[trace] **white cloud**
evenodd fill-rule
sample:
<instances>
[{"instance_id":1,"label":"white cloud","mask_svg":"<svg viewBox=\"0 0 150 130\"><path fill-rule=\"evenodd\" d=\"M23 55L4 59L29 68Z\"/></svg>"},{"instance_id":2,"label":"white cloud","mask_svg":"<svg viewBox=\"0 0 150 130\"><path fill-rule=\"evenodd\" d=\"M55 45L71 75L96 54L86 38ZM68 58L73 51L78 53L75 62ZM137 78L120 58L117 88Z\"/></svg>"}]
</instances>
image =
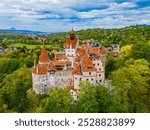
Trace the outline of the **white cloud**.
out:
<instances>
[{"instance_id":1,"label":"white cloud","mask_svg":"<svg viewBox=\"0 0 150 130\"><path fill-rule=\"evenodd\" d=\"M74 26L78 29L86 28L91 27L89 28L96 27L106 27L108 28L117 27L136 24L150 24L150 7L140 8L138 8L135 2L140 1L140 0L131 1L125 2L127 1L120 3L122 2L117 3L118 0L79 0L81 1L73 0L11 0L3 1L5 0L0 0L0 22L1 20L0 28L8 28L12 26L13 26L19 29L29 29L45 31L63 31L68 30L73 26Z\"/></svg>"}]
</instances>

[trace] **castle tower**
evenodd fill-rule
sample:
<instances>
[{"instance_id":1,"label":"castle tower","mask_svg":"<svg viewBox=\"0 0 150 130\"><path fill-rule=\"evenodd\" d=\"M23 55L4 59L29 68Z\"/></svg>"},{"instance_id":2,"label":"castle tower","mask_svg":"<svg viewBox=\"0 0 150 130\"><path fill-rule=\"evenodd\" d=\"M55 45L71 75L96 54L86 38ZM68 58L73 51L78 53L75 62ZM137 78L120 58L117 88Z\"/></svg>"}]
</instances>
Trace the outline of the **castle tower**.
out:
<instances>
[{"instance_id":1,"label":"castle tower","mask_svg":"<svg viewBox=\"0 0 150 130\"><path fill-rule=\"evenodd\" d=\"M67 58L71 63L72 61L72 66L75 60L75 58L77 54L78 42L78 38L75 34L75 31L72 29L70 32L69 36L66 38L66 41L64 46L65 48L65 54Z\"/></svg>"},{"instance_id":2,"label":"castle tower","mask_svg":"<svg viewBox=\"0 0 150 130\"><path fill-rule=\"evenodd\" d=\"M50 53L46 50L45 45L43 45L41 53L39 57L39 64L43 65L48 68L50 63L49 54Z\"/></svg>"},{"instance_id":3,"label":"castle tower","mask_svg":"<svg viewBox=\"0 0 150 130\"><path fill-rule=\"evenodd\" d=\"M75 32L72 27L72 30L70 32L70 39L73 40L75 39Z\"/></svg>"},{"instance_id":4,"label":"castle tower","mask_svg":"<svg viewBox=\"0 0 150 130\"><path fill-rule=\"evenodd\" d=\"M45 47L45 46L44 44L40 55L39 58L38 64L35 66L34 67L32 71L32 76L33 90L38 94L48 94L49 92L50 87L47 83L47 74L50 62L48 54L48 52Z\"/></svg>"}]
</instances>

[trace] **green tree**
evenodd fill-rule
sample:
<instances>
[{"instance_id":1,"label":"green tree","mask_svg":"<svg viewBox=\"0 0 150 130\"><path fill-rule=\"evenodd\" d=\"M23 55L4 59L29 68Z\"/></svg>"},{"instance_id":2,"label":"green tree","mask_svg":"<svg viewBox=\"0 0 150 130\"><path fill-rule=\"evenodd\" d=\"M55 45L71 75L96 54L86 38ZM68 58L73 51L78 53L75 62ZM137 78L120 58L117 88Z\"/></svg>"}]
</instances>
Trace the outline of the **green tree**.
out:
<instances>
[{"instance_id":1,"label":"green tree","mask_svg":"<svg viewBox=\"0 0 150 130\"><path fill-rule=\"evenodd\" d=\"M30 54L29 56L27 56L24 60L24 62L27 68L31 68L33 66L34 62L34 60Z\"/></svg>"},{"instance_id":2,"label":"green tree","mask_svg":"<svg viewBox=\"0 0 150 130\"><path fill-rule=\"evenodd\" d=\"M47 101L46 105L44 109L44 112L49 113L58 113L67 112L71 112L70 107L71 109L71 105L73 101L73 99L69 91L67 90L69 89L58 88L55 90L52 88L51 87L49 97Z\"/></svg>"},{"instance_id":3,"label":"green tree","mask_svg":"<svg viewBox=\"0 0 150 130\"><path fill-rule=\"evenodd\" d=\"M28 89L27 93L27 97L29 101L29 106L27 112L38 113L36 112L40 113L38 112L43 112L43 108L45 107L48 96L46 95L37 95L34 91L33 93L32 89Z\"/></svg>"},{"instance_id":4,"label":"green tree","mask_svg":"<svg viewBox=\"0 0 150 130\"><path fill-rule=\"evenodd\" d=\"M98 104L99 108L98 112L103 113L108 112L108 110L110 103L111 100L110 91L109 89L103 86L99 85L97 86L96 87L96 97Z\"/></svg>"},{"instance_id":5,"label":"green tree","mask_svg":"<svg viewBox=\"0 0 150 130\"><path fill-rule=\"evenodd\" d=\"M17 98L16 95L17 91L19 96L19 92L20 90L22 95L26 95L26 91L30 88L32 87L31 73L31 69L21 68L17 70L13 72L13 73L6 76L3 81L0 85L0 96L3 102L0 107L2 107L4 104L8 106L8 110L15 110L13 109L17 110L15 109L16 103L14 101L15 98ZM21 86L22 86L22 88L18 88Z\"/></svg>"},{"instance_id":6,"label":"green tree","mask_svg":"<svg viewBox=\"0 0 150 130\"><path fill-rule=\"evenodd\" d=\"M131 47L130 57L134 59L143 59L141 58L146 59L150 64L150 43L141 43L143 42L135 44Z\"/></svg>"},{"instance_id":7,"label":"green tree","mask_svg":"<svg viewBox=\"0 0 150 130\"><path fill-rule=\"evenodd\" d=\"M127 57L129 56L131 49L131 45L127 45L122 47L121 48L120 52L122 56Z\"/></svg>"},{"instance_id":8,"label":"green tree","mask_svg":"<svg viewBox=\"0 0 150 130\"><path fill-rule=\"evenodd\" d=\"M124 107L121 103L122 102L119 102L117 98L119 97L117 96L112 94L110 99L110 103L107 110L108 110L109 113L121 113L125 112Z\"/></svg>"},{"instance_id":9,"label":"green tree","mask_svg":"<svg viewBox=\"0 0 150 130\"><path fill-rule=\"evenodd\" d=\"M84 81L80 83L79 96L77 104L77 112L86 113L84 112L89 113L94 113L98 112L98 103L96 99L96 89L95 87L92 83Z\"/></svg>"},{"instance_id":10,"label":"green tree","mask_svg":"<svg viewBox=\"0 0 150 130\"><path fill-rule=\"evenodd\" d=\"M110 54L107 54L105 65L106 66L105 69L106 72L105 73L106 78L110 77L110 76L113 70L114 72L115 68L115 61L114 57Z\"/></svg>"},{"instance_id":11,"label":"green tree","mask_svg":"<svg viewBox=\"0 0 150 130\"><path fill-rule=\"evenodd\" d=\"M11 73L15 70L21 67L21 61L17 59L12 59L4 58L0 58L0 73L2 74L7 73L7 74Z\"/></svg>"},{"instance_id":12,"label":"green tree","mask_svg":"<svg viewBox=\"0 0 150 130\"><path fill-rule=\"evenodd\" d=\"M113 71L112 80L114 88L113 90L117 100L122 106L123 110L123 112L147 112L149 111L147 103L147 101L149 93L150 86L149 86L148 82L147 82L150 76L150 72L149 65L147 61L143 59L138 59L140 60L136 60L127 64L127 66L117 70L114 73Z\"/></svg>"},{"instance_id":13,"label":"green tree","mask_svg":"<svg viewBox=\"0 0 150 130\"><path fill-rule=\"evenodd\" d=\"M14 92L12 96L13 108L15 112L20 112L18 113L26 112L29 106L29 100L27 99L27 95L26 91L27 91L25 86L23 82L22 82L18 84L17 84L15 88Z\"/></svg>"},{"instance_id":14,"label":"green tree","mask_svg":"<svg viewBox=\"0 0 150 130\"><path fill-rule=\"evenodd\" d=\"M51 51L50 58L52 61L55 57L54 53L52 52Z\"/></svg>"},{"instance_id":15,"label":"green tree","mask_svg":"<svg viewBox=\"0 0 150 130\"><path fill-rule=\"evenodd\" d=\"M5 58L0 58L0 84L2 82L6 75L11 73L21 67L22 65L21 61L17 59L11 58L13 59Z\"/></svg>"}]
</instances>

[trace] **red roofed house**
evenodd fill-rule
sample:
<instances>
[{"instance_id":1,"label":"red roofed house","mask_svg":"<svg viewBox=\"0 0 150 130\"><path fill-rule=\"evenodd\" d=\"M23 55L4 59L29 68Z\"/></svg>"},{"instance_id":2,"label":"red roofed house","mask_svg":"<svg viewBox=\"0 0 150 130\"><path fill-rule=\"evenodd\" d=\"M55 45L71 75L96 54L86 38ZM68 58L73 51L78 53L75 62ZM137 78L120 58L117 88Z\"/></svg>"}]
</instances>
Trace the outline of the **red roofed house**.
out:
<instances>
[{"instance_id":1,"label":"red roofed house","mask_svg":"<svg viewBox=\"0 0 150 130\"><path fill-rule=\"evenodd\" d=\"M73 95L76 95L76 91L78 91L80 84L81 81L88 81L94 84L94 85L99 84L104 84L105 80L105 65L106 51L105 47L101 45L97 46L93 46L89 44L85 44L81 46L79 46L78 42L79 40L77 35L75 35L75 31L72 29L69 36L66 39L65 45L64 46L65 52L56 52L55 54L55 58L51 61L50 61L48 52L45 48L45 46L43 46L41 53L39 57L39 61L37 65L35 65L32 71L32 75L33 89L37 94L48 94L51 86L56 88L59 86L65 88L69 88L71 93L73 93Z\"/></svg>"}]
</instances>

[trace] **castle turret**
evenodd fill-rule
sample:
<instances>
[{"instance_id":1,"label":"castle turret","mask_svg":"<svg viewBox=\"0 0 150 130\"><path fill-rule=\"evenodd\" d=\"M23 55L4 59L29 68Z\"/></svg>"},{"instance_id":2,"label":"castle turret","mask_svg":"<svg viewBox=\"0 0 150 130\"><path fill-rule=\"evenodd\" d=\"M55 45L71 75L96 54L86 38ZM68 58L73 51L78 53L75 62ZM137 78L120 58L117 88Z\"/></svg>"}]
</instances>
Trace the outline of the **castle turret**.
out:
<instances>
[{"instance_id":1,"label":"castle turret","mask_svg":"<svg viewBox=\"0 0 150 130\"><path fill-rule=\"evenodd\" d=\"M41 52L41 53L39 57L39 64L44 65L48 70L50 62L49 56L49 53L46 49L44 44Z\"/></svg>"},{"instance_id":2,"label":"castle turret","mask_svg":"<svg viewBox=\"0 0 150 130\"><path fill-rule=\"evenodd\" d=\"M72 30L70 32L70 39L73 40L74 40L75 36L75 32L72 27Z\"/></svg>"}]
</instances>

